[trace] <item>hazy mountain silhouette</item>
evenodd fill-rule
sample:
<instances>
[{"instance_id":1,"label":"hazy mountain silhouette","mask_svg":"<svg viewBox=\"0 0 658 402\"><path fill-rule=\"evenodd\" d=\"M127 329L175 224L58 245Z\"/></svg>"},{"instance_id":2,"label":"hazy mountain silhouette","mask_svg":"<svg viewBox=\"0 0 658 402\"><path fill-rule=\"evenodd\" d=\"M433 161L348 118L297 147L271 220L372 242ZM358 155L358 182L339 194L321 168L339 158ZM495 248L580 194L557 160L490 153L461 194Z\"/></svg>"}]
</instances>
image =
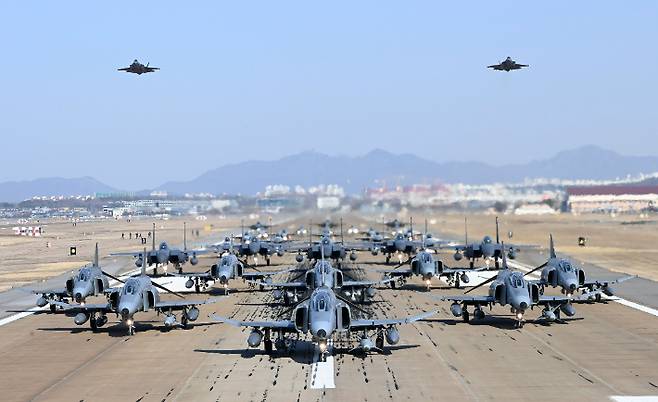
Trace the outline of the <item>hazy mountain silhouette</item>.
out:
<instances>
[{"instance_id":1,"label":"hazy mountain silhouette","mask_svg":"<svg viewBox=\"0 0 658 402\"><path fill-rule=\"evenodd\" d=\"M342 186L350 193L357 193L368 187L375 187L384 184L389 186L417 183L453 183L482 184L498 182L519 182L527 178L591 179L599 180L612 179L645 173L658 172L658 157L648 156L626 156L595 146L586 146L561 152L550 158L521 164L508 164L494 166L481 162L435 162L410 154L395 154L379 149L358 157L330 156L314 151L303 152L271 161L248 161L222 166L204 173L192 180L168 182L154 189L174 194L206 192L216 194L239 194L252 195L263 190L269 184L300 185L306 187L321 184L337 184ZM38 195L65 195L92 194L96 192L112 192L117 190L90 177L68 179L60 178L48 178L0 183L0 200L16 202Z\"/></svg>"}]
</instances>

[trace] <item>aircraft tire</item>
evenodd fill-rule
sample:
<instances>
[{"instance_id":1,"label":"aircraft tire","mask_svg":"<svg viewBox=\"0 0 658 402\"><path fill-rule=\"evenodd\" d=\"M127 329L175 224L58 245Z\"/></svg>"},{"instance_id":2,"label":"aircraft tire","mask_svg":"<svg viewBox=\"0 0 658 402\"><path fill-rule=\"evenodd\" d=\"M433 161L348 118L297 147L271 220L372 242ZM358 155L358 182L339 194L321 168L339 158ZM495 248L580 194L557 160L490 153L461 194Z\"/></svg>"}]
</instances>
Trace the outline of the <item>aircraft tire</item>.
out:
<instances>
[{"instance_id":1,"label":"aircraft tire","mask_svg":"<svg viewBox=\"0 0 658 402\"><path fill-rule=\"evenodd\" d=\"M469 323L470 321L470 315L469 313L465 308L462 312L462 318L465 323Z\"/></svg>"}]
</instances>

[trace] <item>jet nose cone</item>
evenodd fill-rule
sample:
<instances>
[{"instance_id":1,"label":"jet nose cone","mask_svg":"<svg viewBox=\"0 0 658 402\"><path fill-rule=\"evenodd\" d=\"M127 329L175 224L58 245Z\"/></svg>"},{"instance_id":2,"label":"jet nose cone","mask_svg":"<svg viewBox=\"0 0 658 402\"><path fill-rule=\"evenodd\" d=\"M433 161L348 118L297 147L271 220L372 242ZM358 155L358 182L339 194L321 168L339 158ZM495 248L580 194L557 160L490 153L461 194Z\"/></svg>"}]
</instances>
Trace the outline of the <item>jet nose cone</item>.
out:
<instances>
[{"instance_id":1,"label":"jet nose cone","mask_svg":"<svg viewBox=\"0 0 658 402\"><path fill-rule=\"evenodd\" d=\"M128 308L125 308L121 309L121 315L124 320L128 319L130 315L130 312Z\"/></svg>"},{"instance_id":2,"label":"jet nose cone","mask_svg":"<svg viewBox=\"0 0 658 402\"><path fill-rule=\"evenodd\" d=\"M74 296L75 301L78 303L80 303L81 302L83 298L82 299L82 294L80 292L76 292Z\"/></svg>"},{"instance_id":3,"label":"jet nose cone","mask_svg":"<svg viewBox=\"0 0 658 402\"><path fill-rule=\"evenodd\" d=\"M575 283L571 283L569 286L569 288L571 291L575 291L577 286L576 285Z\"/></svg>"},{"instance_id":4,"label":"jet nose cone","mask_svg":"<svg viewBox=\"0 0 658 402\"><path fill-rule=\"evenodd\" d=\"M220 280L220 284L225 284L227 283L227 279L226 275L222 275L219 279Z\"/></svg>"},{"instance_id":5,"label":"jet nose cone","mask_svg":"<svg viewBox=\"0 0 658 402\"><path fill-rule=\"evenodd\" d=\"M326 334L326 330L322 329L319 329L316 334L318 338L326 338L327 332Z\"/></svg>"},{"instance_id":6,"label":"jet nose cone","mask_svg":"<svg viewBox=\"0 0 658 402\"><path fill-rule=\"evenodd\" d=\"M528 307L528 303L524 301L519 304L519 308L522 310L526 310Z\"/></svg>"}]
</instances>

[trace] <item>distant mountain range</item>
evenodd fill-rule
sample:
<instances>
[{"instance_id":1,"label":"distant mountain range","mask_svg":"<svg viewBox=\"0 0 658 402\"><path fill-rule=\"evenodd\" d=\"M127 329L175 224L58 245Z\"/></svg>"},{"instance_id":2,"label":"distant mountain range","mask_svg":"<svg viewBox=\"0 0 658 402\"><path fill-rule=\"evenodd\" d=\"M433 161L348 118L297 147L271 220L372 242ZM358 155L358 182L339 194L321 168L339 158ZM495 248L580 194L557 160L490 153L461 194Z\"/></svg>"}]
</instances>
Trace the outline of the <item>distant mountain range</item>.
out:
<instances>
[{"instance_id":1,"label":"distant mountain range","mask_svg":"<svg viewBox=\"0 0 658 402\"><path fill-rule=\"evenodd\" d=\"M91 177L69 178L65 178L51 177L25 181L13 181L0 183L0 201L5 202L16 202L37 196L72 195L91 195L97 192L116 192L117 190Z\"/></svg>"},{"instance_id":2,"label":"distant mountain range","mask_svg":"<svg viewBox=\"0 0 658 402\"><path fill-rule=\"evenodd\" d=\"M497 182L520 182L527 178L582 179L603 180L640 174L658 172L658 157L625 156L596 146L587 146L561 152L550 158L521 164L510 163L499 166L492 166L483 162L435 162L409 154L395 154L377 149L358 157L330 156L312 151L300 153L272 161L249 161L227 165L208 171L189 181L168 182L153 189L174 194L206 192L216 194L242 194L251 195L264 190L265 186L271 184L300 185L306 187L321 184L337 184L342 186L350 193L357 193L368 187L374 187L385 183L389 185L421 183L452 183L483 184ZM28 181L0 183L0 200L16 202L37 195L59 195L92 194L96 192L112 192L117 190L90 177L68 179L47 178ZM511 159L514 155L499 153L494 157Z\"/></svg>"}]
</instances>

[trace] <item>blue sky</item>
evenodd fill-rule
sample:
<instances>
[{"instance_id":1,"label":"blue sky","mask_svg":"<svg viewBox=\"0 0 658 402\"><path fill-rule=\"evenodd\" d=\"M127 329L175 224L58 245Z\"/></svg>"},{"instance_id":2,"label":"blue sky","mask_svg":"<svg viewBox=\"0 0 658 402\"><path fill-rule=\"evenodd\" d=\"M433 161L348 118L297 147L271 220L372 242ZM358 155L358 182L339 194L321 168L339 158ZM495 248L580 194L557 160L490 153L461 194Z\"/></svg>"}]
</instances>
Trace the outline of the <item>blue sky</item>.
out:
<instances>
[{"instance_id":1,"label":"blue sky","mask_svg":"<svg viewBox=\"0 0 658 402\"><path fill-rule=\"evenodd\" d=\"M76 177L88 174L118 188L135 189L155 186L165 181L192 178L208 169L248 159L271 159L309 149L334 154L359 155L376 148L410 153L436 160L481 160L496 164L548 157L561 150L592 143L630 155L658 155L658 51L658 1L463 2L410 1L260 2L43 2L9 1L0 3L0 31L4 63L0 63L0 133L4 150L0 165L0 181L52 176ZM127 66L135 58L163 69L157 73L139 76L117 72L116 68ZM489 71L485 67L509 55L531 68L509 73ZM145 170L147 161L158 169Z\"/></svg>"}]
</instances>

